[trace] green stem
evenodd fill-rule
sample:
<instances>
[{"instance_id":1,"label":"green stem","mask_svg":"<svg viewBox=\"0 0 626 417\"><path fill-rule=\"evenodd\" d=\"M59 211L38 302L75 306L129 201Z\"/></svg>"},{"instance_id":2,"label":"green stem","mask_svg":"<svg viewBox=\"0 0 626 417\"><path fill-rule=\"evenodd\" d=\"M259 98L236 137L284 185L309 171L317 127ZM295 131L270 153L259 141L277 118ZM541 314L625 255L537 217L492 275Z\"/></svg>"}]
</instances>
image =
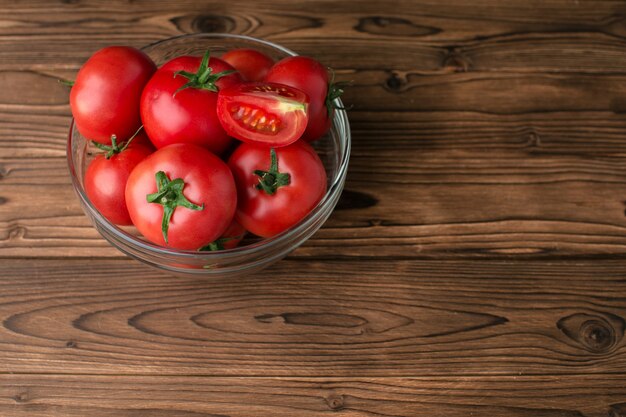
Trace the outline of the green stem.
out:
<instances>
[{"instance_id":1,"label":"green stem","mask_svg":"<svg viewBox=\"0 0 626 417\"><path fill-rule=\"evenodd\" d=\"M75 81L68 80L62 79L58 79L58 81L59 83L69 87L72 88L74 86L75 82Z\"/></svg>"},{"instance_id":2,"label":"green stem","mask_svg":"<svg viewBox=\"0 0 626 417\"><path fill-rule=\"evenodd\" d=\"M128 147L133 140L139 133L144 126L140 126L134 134L121 146L117 143L117 139L116 135L111 135L111 145L105 145L95 141L92 141L93 145L105 152L105 158L109 159L113 156L122 152Z\"/></svg>"},{"instance_id":3,"label":"green stem","mask_svg":"<svg viewBox=\"0 0 626 417\"><path fill-rule=\"evenodd\" d=\"M210 52L208 49L203 56L201 63L196 73L192 73L184 70L178 71L174 73L174 77L182 76L188 79L189 81L174 92L173 96L174 96L181 91L188 88L192 88L208 90L214 92L218 92L219 90L216 82L222 77L237 72L234 70L228 70L217 73L212 73L213 69L208 66L210 58Z\"/></svg>"},{"instance_id":4,"label":"green stem","mask_svg":"<svg viewBox=\"0 0 626 417\"><path fill-rule=\"evenodd\" d=\"M157 186L157 192L146 195L147 202L163 205L162 231L165 242L168 243L168 231L171 218L176 208L180 206L193 210L204 210L204 204L199 206L190 202L183 194L184 182L180 177L171 181L163 171L159 171L155 175Z\"/></svg>"},{"instance_id":5,"label":"green stem","mask_svg":"<svg viewBox=\"0 0 626 417\"><path fill-rule=\"evenodd\" d=\"M236 236L230 237L223 237L216 240L198 249L198 251L214 251L223 250L225 249L224 244L229 241L243 238L244 234Z\"/></svg>"},{"instance_id":6,"label":"green stem","mask_svg":"<svg viewBox=\"0 0 626 417\"><path fill-rule=\"evenodd\" d=\"M253 171L255 175L259 176L259 182L256 186L257 189L265 192L269 195L274 195L279 188L290 184L290 173L282 173L278 171L278 161L276 152L274 148L270 148L270 167L268 171L258 170Z\"/></svg>"},{"instance_id":7,"label":"green stem","mask_svg":"<svg viewBox=\"0 0 626 417\"><path fill-rule=\"evenodd\" d=\"M331 117L334 110L337 109L345 110L346 108L339 106L334 100L338 98L344 93L344 88L351 85L353 82L335 82L335 72L332 68L328 68L331 75L331 80L328 87L328 92L325 101L327 112L329 118Z\"/></svg>"}]
</instances>

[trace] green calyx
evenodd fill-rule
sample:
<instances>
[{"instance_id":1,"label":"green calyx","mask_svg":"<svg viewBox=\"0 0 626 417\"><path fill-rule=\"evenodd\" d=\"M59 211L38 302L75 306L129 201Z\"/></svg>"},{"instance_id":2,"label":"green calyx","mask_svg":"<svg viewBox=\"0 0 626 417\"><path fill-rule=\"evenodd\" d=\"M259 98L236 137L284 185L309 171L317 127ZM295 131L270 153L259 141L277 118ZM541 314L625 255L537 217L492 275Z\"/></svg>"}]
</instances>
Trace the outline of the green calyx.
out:
<instances>
[{"instance_id":1,"label":"green calyx","mask_svg":"<svg viewBox=\"0 0 626 417\"><path fill-rule=\"evenodd\" d=\"M146 195L147 202L163 205L162 231L165 242L168 243L168 231L170 221L175 209L180 206L193 210L204 210L204 203L200 206L194 204L187 200L183 193L184 182L180 177L171 181L163 171L160 171L155 174L158 192Z\"/></svg>"},{"instance_id":2,"label":"green calyx","mask_svg":"<svg viewBox=\"0 0 626 417\"><path fill-rule=\"evenodd\" d=\"M223 237L216 240L198 249L198 251L214 251L225 250L225 248L224 244L232 240L241 239L243 236L243 234L241 235L230 237Z\"/></svg>"},{"instance_id":3,"label":"green calyx","mask_svg":"<svg viewBox=\"0 0 626 417\"><path fill-rule=\"evenodd\" d=\"M270 168L268 171L258 170L253 171L255 175L259 176L259 182L256 186L257 189L265 192L269 195L274 195L279 187L289 185L290 183L290 174L286 173L282 173L278 171L278 162L275 150L272 148L270 151Z\"/></svg>"},{"instance_id":4,"label":"green calyx","mask_svg":"<svg viewBox=\"0 0 626 417\"><path fill-rule=\"evenodd\" d=\"M188 79L189 81L174 92L174 96L181 91L188 88L193 88L207 90L214 92L218 92L219 90L216 83L220 78L236 72L235 70L228 70L216 73L212 72L212 68L208 66L211 51L207 50L203 57L197 72L193 73L183 70L174 72L174 77L182 76Z\"/></svg>"},{"instance_id":5,"label":"green calyx","mask_svg":"<svg viewBox=\"0 0 626 417\"><path fill-rule=\"evenodd\" d=\"M223 250L225 249L224 244L227 240L228 239L220 238L198 249L200 251L216 251Z\"/></svg>"},{"instance_id":6,"label":"green calyx","mask_svg":"<svg viewBox=\"0 0 626 417\"><path fill-rule=\"evenodd\" d=\"M116 135L111 135L111 145L106 145L99 143L95 141L92 141L93 145L99 149L105 151L105 158L108 160L113 156L122 152L126 149L141 130L144 126L140 126L136 132L125 142L118 143Z\"/></svg>"},{"instance_id":7,"label":"green calyx","mask_svg":"<svg viewBox=\"0 0 626 417\"><path fill-rule=\"evenodd\" d=\"M334 110L337 109L346 110L346 108L338 105L335 101L338 98L344 93L344 87L351 85L351 82L335 82L335 73L330 67L329 70L331 73L331 81L328 87L328 92L325 101L327 112L329 118L331 117Z\"/></svg>"}]
</instances>

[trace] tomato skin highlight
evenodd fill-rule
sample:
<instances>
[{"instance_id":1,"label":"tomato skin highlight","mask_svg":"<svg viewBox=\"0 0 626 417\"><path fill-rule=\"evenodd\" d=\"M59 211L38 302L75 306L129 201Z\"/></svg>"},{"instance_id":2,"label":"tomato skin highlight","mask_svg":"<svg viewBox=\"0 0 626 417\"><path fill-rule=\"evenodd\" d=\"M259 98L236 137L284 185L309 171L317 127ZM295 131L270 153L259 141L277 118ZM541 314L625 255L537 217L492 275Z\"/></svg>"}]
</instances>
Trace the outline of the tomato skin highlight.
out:
<instances>
[{"instance_id":1,"label":"tomato skin highlight","mask_svg":"<svg viewBox=\"0 0 626 417\"><path fill-rule=\"evenodd\" d=\"M274 64L273 59L266 55L254 49L240 48L242 49L237 49L231 50L222 55L221 59L233 66L239 73L245 81L259 82L263 80L269 70Z\"/></svg>"},{"instance_id":2,"label":"tomato skin highlight","mask_svg":"<svg viewBox=\"0 0 626 417\"><path fill-rule=\"evenodd\" d=\"M267 146L245 143L238 147L228 161L237 185L238 197L238 206L235 218L245 229L260 237L272 237L292 227L302 220L319 202L325 194L327 185L327 177L323 164L314 149L304 141L300 140L290 145L275 149L279 172L289 174L290 180L288 185L280 186L272 196L257 188L260 177L254 173L258 170L267 171L270 167L270 150Z\"/></svg>"},{"instance_id":3,"label":"tomato skin highlight","mask_svg":"<svg viewBox=\"0 0 626 417\"><path fill-rule=\"evenodd\" d=\"M286 146L298 140L306 128L308 118L307 111L309 100L305 93L300 90L282 84L262 82L264 83L243 83L221 90L218 95L217 111L218 117L224 129L230 136L245 142L262 144L274 147Z\"/></svg>"},{"instance_id":4,"label":"tomato skin highlight","mask_svg":"<svg viewBox=\"0 0 626 417\"><path fill-rule=\"evenodd\" d=\"M310 100L309 110L308 114L309 118L307 127L302 137L303 140L310 142L320 138L327 133L331 125L333 109L331 109L329 118L329 111L326 105L326 98L328 94L329 84L328 70L320 63L312 58L300 56L285 58L277 62L269 71L265 78L266 82L274 82L284 84L304 91L308 96Z\"/></svg>"},{"instance_id":5,"label":"tomato skin highlight","mask_svg":"<svg viewBox=\"0 0 626 417\"><path fill-rule=\"evenodd\" d=\"M131 225L132 223L125 200L125 186L132 170L144 159L153 152L152 147L144 133L140 131L126 149L106 160L104 152L96 155L87 168L84 178L84 188L89 199L99 212L112 223L119 225Z\"/></svg>"},{"instance_id":6,"label":"tomato skin highlight","mask_svg":"<svg viewBox=\"0 0 626 417\"><path fill-rule=\"evenodd\" d=\"M225 132L218 119L216 110L217 100L217 93L209 90L189 88L176 92L190 80L179 74L175 76L176 71L196 72L203 58L191 56L183 56L174 59L163 65L153 76L144 88L140 104L141 117L147 134L157 149L176 143L189 143L202 146L216 154L221 154L231 142L231 138ZM241 78L236 72L222 77L215 83L218 88L225 88L241 82ZM210 58L209 65L215 73L234 69L227 63L217 58Z\"/></svg>"},{"instance_id":7,"label":"tomato skin highlight","mask_svg":"<svg viewBox=\"0 0 626 417\"><path fill-rule=\"evenodd\" d=\"M93 54L80 69L70 93L70 105L76 127L85 138L107 145L111 144L111 135L115 135L119 138L129 138L141 125L139 110L139 101L144 87L152 75L156 70L156 66L146 54L135 48L124 46L111 46L102 49Z\"/></svg>"},{"instance_id":8,"label":"tomato skin highlight","mask_svg":"<svg viewBox=\"0 0 626 417\"><path fill-rule=\"evenodd\" d=\"M178 249L196 250L220 237L231 223L236 209L237 194L232 174L226 164L205 148L192 144L174 144L160 149L141 162L131 173L126 188L126 200L130 216L134 224L146 239L156 244ZM203 205L202 210L193 210L180 206L175 209L169 224L168 237L168 244L165 243L162 228L162 222L164 210L162 205L148 202L147 195L157 192L155 174L160 171L164 172L170 180L181 178L184 182L183 194L192 204Z\"/></svg>"}]
</instances>

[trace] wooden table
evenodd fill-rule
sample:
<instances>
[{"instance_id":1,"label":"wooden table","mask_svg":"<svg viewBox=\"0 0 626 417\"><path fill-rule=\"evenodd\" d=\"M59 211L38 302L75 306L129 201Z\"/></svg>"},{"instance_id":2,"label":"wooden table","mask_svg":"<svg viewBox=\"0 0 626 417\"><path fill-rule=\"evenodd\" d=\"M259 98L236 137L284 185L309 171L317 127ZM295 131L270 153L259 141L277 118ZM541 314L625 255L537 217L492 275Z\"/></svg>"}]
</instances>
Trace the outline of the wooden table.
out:
<instances>
[{"instance_id":1,"label":"wooden table","mask_svg":"<svg viewBox=\"0 0 626 417\"><path fill-rule=\"evenodd\" d=\"M143 417L256 416L467 416L626 417L626 110L626 1L521 0L267 1L252 2L148 1L2 1L0 5L0 357L0 416ZM335 67L339 79L355 81L344 97L352 109L353 154L344 197L330 220L307 244L267 271L241 279L181 279L157 272L113 250L89 224L72 191L64 157L70 115L67 88L57 83L58 78L72 79L82 63L97 49L112 44L140 45L190 32L233 32L272 40Z\"/></svg>"}]
</instances>

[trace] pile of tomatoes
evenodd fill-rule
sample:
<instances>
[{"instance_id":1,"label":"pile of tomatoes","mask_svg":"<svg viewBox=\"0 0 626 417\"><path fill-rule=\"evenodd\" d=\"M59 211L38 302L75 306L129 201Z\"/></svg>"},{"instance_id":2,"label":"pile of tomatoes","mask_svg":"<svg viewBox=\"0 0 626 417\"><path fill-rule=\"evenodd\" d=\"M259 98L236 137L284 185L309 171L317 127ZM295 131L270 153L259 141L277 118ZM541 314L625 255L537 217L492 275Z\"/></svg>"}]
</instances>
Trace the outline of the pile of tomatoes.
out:
<instances>
[{"instance_id":1,"label":"pile of tomatoes","mask_svg":"<svg viewBox=\"0 0 626 417\"><path fill-rule=\"evenodd\" d=\"M263 53L250 49L234 49L217 58L208 51L202 56L179 56L159 67L142 51L130 47L111 46L96 52L81 68L71 89L70 102L76 128L83 136L92 141L96 152L85 173L84 186L88 197L101 214L114 224L135 226L144 237L155 244L186 250L219 250L235 247L247 232L262 237L274 236L292 227L305 217L323 198L327 185L325 169L318 155L309 143L323 136L330 128L335 100L343 90L330 81L328 69L312 58L297 56L275 62Z\"/></svg>"}]
</instances>

